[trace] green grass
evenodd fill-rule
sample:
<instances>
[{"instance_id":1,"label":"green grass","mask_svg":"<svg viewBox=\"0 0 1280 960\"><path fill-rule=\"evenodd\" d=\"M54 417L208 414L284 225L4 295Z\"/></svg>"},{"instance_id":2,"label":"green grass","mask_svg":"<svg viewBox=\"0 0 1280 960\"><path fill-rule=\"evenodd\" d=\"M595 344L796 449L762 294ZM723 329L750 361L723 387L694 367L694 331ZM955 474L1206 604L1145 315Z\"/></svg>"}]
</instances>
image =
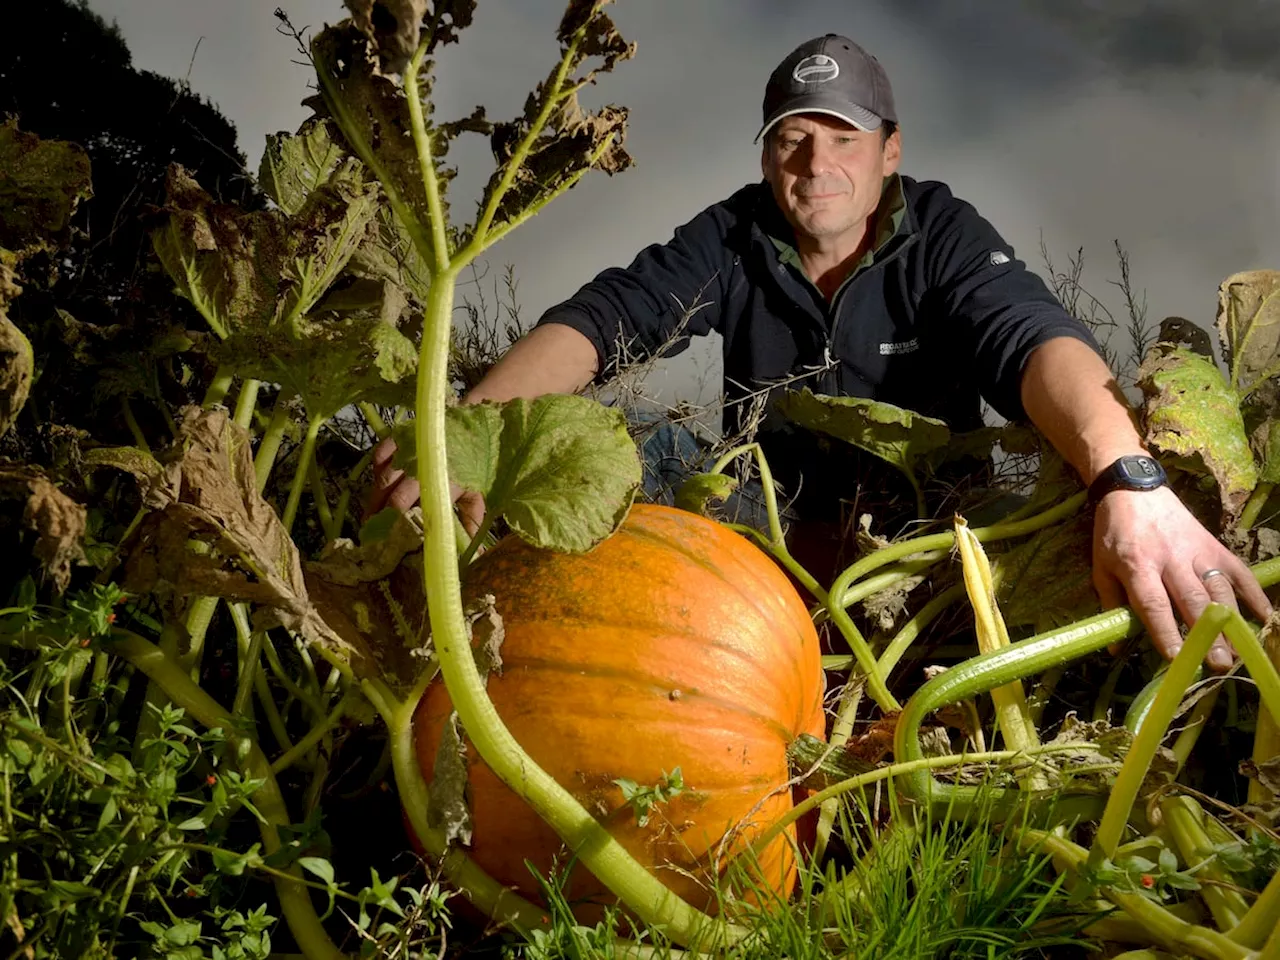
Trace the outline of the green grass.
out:
<instances>
[{"instance_id":1,"label":"green grass","mask_svg":"<svg viewBox=\"0 0 1280 960\"><path fill-rule=\"evenodd\" d=\"M1088 950L1079 930L1092 918L1079 916L1046 857L1029 857L1016 851L1016 828L1000 829L982 819L967 828L948 823L915 822L906 811L892 810L891 826L869 829L866 807L855 800L842 817L845 836L861 836L854 851L820 868L805 862L793 901L751 915L746 924L753 933L741 943L708 955L727 960L818 960L964 958L1034 958ZM646 931L637 931L617 912L594 927L578 926L555 878L542 884L549 907L547 927L525 941L509 943L501 953L512 960L674 960L686 954Z\"/></svg>"}]
</instances>

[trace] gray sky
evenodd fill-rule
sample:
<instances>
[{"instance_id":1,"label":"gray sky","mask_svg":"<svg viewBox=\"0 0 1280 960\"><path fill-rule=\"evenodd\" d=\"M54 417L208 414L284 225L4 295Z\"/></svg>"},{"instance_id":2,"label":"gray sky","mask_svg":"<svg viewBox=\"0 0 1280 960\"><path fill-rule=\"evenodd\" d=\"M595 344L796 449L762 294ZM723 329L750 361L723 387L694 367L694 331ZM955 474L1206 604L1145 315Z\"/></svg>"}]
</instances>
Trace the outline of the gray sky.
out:
<instances>
[{"instance_id":1,"label":"gray sky","mask_svg":"<svg viewBox=\"0 0 1280 960\"><path fill-rule=\"evenodd\" d=\"M1058 261L1084 246L1089 290L1119 308L1110 280L1118 276L1111 242L1118 238L1130 253L1133 281L1146 293L1153 320L1175 313L1211 325L1218 283L1233 271L1280 266L1280 60L1273 52L1280 16L1277 0L885 0L807 0L622 0L610 9L625 38L639 43L638 56L604 78L587 101L623 103L632 110L628 146L638 165L618 178L593 175L490 253L492 268L515 264L524 314L531 320L606 266L627 262L643 245L668 239L673 228L759 175L758 148L753 145L764 82L774 65L797 43L827 31L847 34L879 56L893 83L904 136L904 172L921 179L942 179L993 222L1035 270L1042 235ZM298 126L310 72L295 63L291 41L276 34L272 0L90 0L91 8L120 25L138 67L182 78L201 39L190 77L192 88L214 101L238 128L242 148L256 170L265 134ZM564 0L479 0L476 23L441 57L436 116L444 120L484 102L493 118L513 115L556 57L554 31ZM463 168L452 194L455 215L470 215L473 195L491 170L487 145L480 141L451 155ZM715 381L713 350L693 350L671 365L667 390L690 396L698 371ZM316 27L343 17L337 0L282 0L294 23Z\"/></svg>"}]
</instances>

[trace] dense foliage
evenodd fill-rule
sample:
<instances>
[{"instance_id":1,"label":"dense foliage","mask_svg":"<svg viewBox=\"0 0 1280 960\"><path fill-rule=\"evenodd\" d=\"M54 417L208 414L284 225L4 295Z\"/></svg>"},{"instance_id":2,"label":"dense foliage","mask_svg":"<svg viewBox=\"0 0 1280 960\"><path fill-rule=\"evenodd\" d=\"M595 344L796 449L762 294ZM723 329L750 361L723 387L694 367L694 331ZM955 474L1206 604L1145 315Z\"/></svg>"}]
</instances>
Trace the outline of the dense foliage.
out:
<instances>
[{"instance_id":1,"label":"dense foliage","mask_svg":"<svg viewBox=\"0 0 1280 960\"><path fill-rule=\"evenodd\" d=\"M661 881L667 869L709 884L704 861L631 856L691 811L711 768L674 756L640 723L597 744L599 766L586 790L528 733L492 679L509 619L514 663L534 575L488 582L483 571L510 556L558 558L554 586L538 592L630 621L663 604L730 636L755 629L690 572L649 595L631 578L562 572L635 565L625 545L641 470L623 411L578 396L456 407L459 337L454 328L454 285L479 255L592 170L624 171L625 109L584 110L577 91L634 54L597 2L571 1L555 33L557 58L517 118L437 120L429 103L436 55L472 22L471 0L349 0L350 17L304 44L317 75L312 115L295 134L272 137L253 187L204 154L169 154L106 104L69 115L108 133L68 125L32 90L0 133L0 526L15 548L0 561L0 915L5 952L16 957L431 956L485 950L534 957L668 955L686 947L725 956L1023 956L1063 946L1121 943L1210 958L1274 957L1279 949L1280 632L1212 604L1171 666L1155 662L1129 610L1102 612L1088 582L1089 517L1076 481L1025 426L954 436L944 424L883 404L795 393L781 413L882 459L907 477L918 522L911 538L883 539L876 516L856 530L857 560L826 583L791 555L765 458L752 442L729 448L679 492L682 510L713 515L748 463L765 483L767 531L696 518L759 565L768 553L807 597L829 650L826 731L812 725L816 675L778 692L790 767L769 772L778 803L738 855L766 862L792 832L806 836L795 895L681 897ZM1280 274L1259 270L1223 282L1217 328L1225 368L1165 330L1138 370L1147 443L1165 459L1185 500L1271 584L1280 578L1274 489ZM454 761L467 756L502 783L491 794L573 857L513 891L458 827L474 813L487 843L509 840L453 764L421 763L439 729ZM1020 504L993 524L972 527L960 517L977 504L933 501L928 480L946 460L996 451L1026 467L1006 489ZM82 8L47 5L60 30L32 29L20 67L47 44L86 44L84 65L123 89L171 90L131 71L122 43ZM372 440L392 435L423 489L421 509L362 516ZM496 166L469 224L450 217L448 145L466 133L489 137ZM155 189L144 255L132 241L104 255L93 234L124 209L113 179L128 159ZM664 696L699 683L653 636L641 656ZM1234 642L1244 664L1225 678L1200 678L1200 658L1220 630ZM483 494L488 513L473 535L453 517L450 481ZM617 906L585 917L570 878L588 876ZM207 106L178 97L191 122L232 143ZM581 670L586 652L555 649L543 671ZM736 573L719 578L757 595L791 590ZM742 717L764 682L751 680L725 709ZM627 625L616 618L578 642L598 646ZM535 702L544 715L562 708L549 681ZM568 717L583 739L594 722L582 708ZM1128 643L1133 656L1113 661L1100 651ZM410 854L402 816L426 857Z\"/></svg>"}]
</instances>

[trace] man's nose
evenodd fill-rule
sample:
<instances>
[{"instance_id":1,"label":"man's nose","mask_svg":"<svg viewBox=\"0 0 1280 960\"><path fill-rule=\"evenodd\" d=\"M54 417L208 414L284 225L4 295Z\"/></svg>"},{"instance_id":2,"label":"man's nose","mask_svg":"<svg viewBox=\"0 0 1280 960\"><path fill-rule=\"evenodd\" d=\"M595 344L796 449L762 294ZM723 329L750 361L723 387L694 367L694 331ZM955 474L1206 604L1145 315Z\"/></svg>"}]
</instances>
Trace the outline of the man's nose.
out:
<instances>
[{"instance_id":1,"label":"man's nose","mask_svg":"<svg viewBox=\"0 0 1280 960\"><path fill-rule=\"evenodd\" d=\"M805 172L812 176L822 175L829 172L831 164L831 150L829 145L823 143L820 138L812 137L807 139L806 146L802 156L802 160Z\"/></svg>"}]
</instances>

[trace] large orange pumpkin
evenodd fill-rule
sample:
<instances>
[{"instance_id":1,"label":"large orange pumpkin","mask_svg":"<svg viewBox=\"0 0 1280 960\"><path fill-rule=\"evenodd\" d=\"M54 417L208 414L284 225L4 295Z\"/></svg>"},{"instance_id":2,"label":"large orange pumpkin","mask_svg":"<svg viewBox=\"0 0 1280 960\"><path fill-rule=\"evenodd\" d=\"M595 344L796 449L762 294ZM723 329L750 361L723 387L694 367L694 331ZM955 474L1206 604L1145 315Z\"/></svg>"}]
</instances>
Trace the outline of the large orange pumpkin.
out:
<instances>
[{"instance_id":1,"label":"large orange pumpkin","mask_svg":"<svg viewBox=\"0 0 1280 960\"><path fill-rule=\"evenodd\" d=\"M563 554L537 549L511 536L472 565L464 592L471 598L493 594L505 628L501 673L490 676L487 689L500 716L530 756L582 802L634 856L679 894L701 908L715 909L715 868L792 808L786 749L800 732L823 736L823 683L818 638L801 599L779 568L748 540L696 514L660 506L637 504L616 533L587 554ZM490 771L468 744L473 841L468 852L485 871L534 900L539 895L526 858L545 875L563 846L558 836ZM429 780L451 702L439 681L424 694L414 718L420 766ZM643 827L614 780L653 786L679 766L685 791L654 810ZM758 883L785 897L794 886L793 834L779 837L757 859ZM569 877L566 893L572 904L613 902L612 895L580 864Z\"/></svg>"}]
</instances>

